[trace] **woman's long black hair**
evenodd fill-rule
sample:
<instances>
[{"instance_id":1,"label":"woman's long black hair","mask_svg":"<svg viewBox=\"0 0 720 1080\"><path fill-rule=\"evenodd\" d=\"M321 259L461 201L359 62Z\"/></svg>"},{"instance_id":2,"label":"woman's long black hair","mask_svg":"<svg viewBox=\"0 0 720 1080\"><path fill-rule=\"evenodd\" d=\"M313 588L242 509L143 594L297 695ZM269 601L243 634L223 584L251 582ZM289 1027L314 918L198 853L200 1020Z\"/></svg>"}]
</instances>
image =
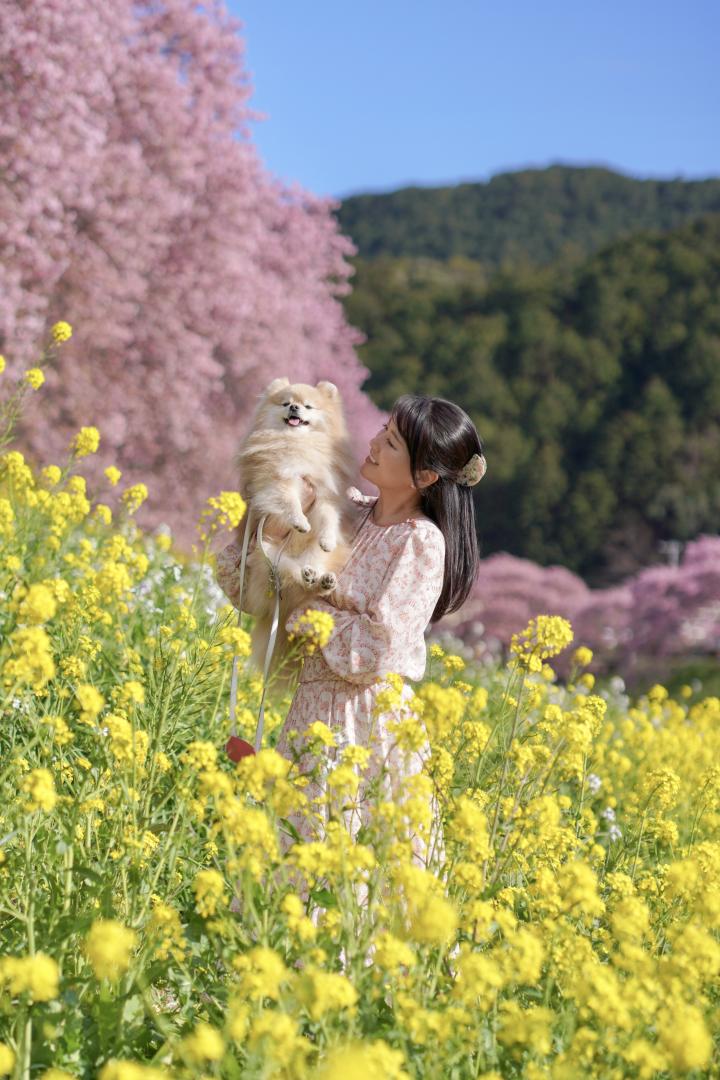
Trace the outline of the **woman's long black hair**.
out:
<instances>
[{"instance_id":1,"label":"woman's long black hair","mask_svg":"<svg viewBox=\"0 0 720 1080\"><path fill-rule=\"evenodd\" d=\"M422 511L438 525L444 536L446 549L443 588L431 618L431 623L459 608L470 593L479 568L479 555L472 487L457 483L456 476L475 453L483 454L483 447L479 434L467 414L456 404L441 398L410 394L401 396L392 407L391 416L409 451L411 471L415 480L422 469L438 472L438 481L420 489Z\"/></svg>"}]
</instances>

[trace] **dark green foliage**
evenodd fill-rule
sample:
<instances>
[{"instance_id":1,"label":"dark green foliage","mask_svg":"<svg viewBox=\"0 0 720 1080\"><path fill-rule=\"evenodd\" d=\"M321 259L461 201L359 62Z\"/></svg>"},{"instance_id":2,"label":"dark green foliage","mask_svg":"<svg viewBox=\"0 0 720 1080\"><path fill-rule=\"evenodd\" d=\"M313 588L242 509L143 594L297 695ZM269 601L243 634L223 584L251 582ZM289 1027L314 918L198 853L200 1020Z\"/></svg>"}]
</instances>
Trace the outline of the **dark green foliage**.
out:
<instances>
[{"instance_id":1,"label":"dark green foliage","mask_svg":"<svg viewBox=\"0 0 720 1080\"><path fill-rule=\"evenodd\" d=\"M390 193L352 196L343 201L337 213L342 230L353 238L362 257L373 258L383 254L395 256L423 256L444 260L459 254L493 267L544 264L559 257L574 262L614 239L642 229L670 229L704 213L720 211L720 179L686 181L637 179L601 167L581 168L555 165L542 169L532 169L493 176L489 181L434 188L407 187Z\"/></svg>"},{"instance_id":2,"label":"dark green foliage","mask_svg":"<svg viewBox=\"0 0 720 1080\"><path fill-rule=\"evenodd\" d=\"M358 258L354 292L344 300L349 321L369 335L359 354L372 373L365 387L378 404L387 408L401 392L416 391L448 397L462 405L476 422L485 446L489 472L477 491L483 555L502 549L544 564L563 563L595 585L610 583L646 564L663 560L657 542L668 539L687 540L720 530L720 214L709 214L669 232L641 232L605 247L579 264L491 271L470 259Z\"/></svg>"}]
</instances>

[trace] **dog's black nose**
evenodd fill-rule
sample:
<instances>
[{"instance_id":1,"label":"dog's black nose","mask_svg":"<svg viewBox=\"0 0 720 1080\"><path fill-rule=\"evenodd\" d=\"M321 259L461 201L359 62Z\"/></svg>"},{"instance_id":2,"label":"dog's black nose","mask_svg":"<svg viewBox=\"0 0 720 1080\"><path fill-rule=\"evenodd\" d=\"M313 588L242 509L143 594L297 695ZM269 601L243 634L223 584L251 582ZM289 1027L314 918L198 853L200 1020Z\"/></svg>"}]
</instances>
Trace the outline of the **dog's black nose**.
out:
<instances>
[{"instance_id":1,"label":"dog's black nose","mask_svg":"<svg viewBox=\"0 0 720 1080\"><path fill-rule=\"evenodd\" d=\"M289 407L289 411L292 412L298 412L300 408L300 406L299 405L295 403L291 403Z\"/></svg>"}]
</instances>

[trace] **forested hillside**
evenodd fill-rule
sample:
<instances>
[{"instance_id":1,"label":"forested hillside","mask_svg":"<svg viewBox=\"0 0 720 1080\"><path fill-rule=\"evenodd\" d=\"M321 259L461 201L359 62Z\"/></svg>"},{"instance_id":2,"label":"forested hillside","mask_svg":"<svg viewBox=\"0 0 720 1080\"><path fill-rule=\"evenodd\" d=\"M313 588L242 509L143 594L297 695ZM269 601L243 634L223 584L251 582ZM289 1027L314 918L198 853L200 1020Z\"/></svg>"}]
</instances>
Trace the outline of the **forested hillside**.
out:
<instances>
[{"instance_id":1,"label":"forested hillside","mask_svg":"<svg viewBox=\"0 0 720 1080\"><path fill-rule=\"evenodd\" d=\"M487 447L488 473L477 492L484 555L503 549L545 565L558 561L581 575L592 585L608 584L661 557L658 542L720 532L720 214L712 213L668 232L646 231L607 246L575 266L561 260L552 266L493 271L469 259L357 258L353 293L344 299L349 320L369 336L359 355L372 374L365 386L377 403L387 408L398 394L411 389L446 396L461 403L474 418Z\"/></svg>"},{"instance_id":2,"label":"forested hillside","mask_svg":"<svg viewBox=\"0 0 720 1080\"><path fill-rule=\"evenodd\" d=\"M409 187L385 194L366 194L348 197L336 212L343 231L351 236L365 258L386 254L397 256L424 256L444 260L459 254L491 266L545 264L559 257L575 261L613 240L641 229L671 229L703 213L720 211L720 179L694 181L637 179L600 167L580 168L555 165L545 168L498 174L486 182L431 188Z\"/></svg>"}]
</instances>

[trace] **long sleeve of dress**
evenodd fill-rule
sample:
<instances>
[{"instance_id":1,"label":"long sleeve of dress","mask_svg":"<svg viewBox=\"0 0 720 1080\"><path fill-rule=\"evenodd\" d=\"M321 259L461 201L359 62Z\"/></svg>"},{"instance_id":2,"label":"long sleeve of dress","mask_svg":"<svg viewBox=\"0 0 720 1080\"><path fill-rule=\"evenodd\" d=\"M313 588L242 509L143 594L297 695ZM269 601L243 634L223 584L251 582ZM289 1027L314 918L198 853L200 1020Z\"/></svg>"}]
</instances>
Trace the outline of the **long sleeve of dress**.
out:
<instances>
[{"instance_id":1,"label":"long sleeve of dress","mask_svg":"<svg viewBox=\"0 0 720 1080\"><path fill-rule=\"evenodd\" d=\"M215 554L215 580L230 602L234 607L239 609L240 599L240 567L242 559L242 543L233 542ZM243 600L243 610L249 614L258 614L250 609L246 584ZM248 553L252 552L255 546L255 538L251 537L249 544Z\"/></svg>"},{"instance_id":2,"label":"long sleeve of dress","mask_svg":"<svg viewBox=\"0 0 720 1080\"><path fill-rule=\"evenodd\" d=\"M391 671L416 680L423 676L426 659L424 634L442 589L444 573L445 544L442 532L432 523L422 519L404 523L392 533L386 533L377 555L385 564L377 567L376 579L367 582L369 591L364 611L343 610L342 573L339 578L337 606L330 602L314 598L312 604L303 605L330 612L334 616L335 624L330 640L321 650L328 667L343 680L367 685ZM298 612L297 608L288 619L288 627Z\"/></svg>"}]
</instances>

